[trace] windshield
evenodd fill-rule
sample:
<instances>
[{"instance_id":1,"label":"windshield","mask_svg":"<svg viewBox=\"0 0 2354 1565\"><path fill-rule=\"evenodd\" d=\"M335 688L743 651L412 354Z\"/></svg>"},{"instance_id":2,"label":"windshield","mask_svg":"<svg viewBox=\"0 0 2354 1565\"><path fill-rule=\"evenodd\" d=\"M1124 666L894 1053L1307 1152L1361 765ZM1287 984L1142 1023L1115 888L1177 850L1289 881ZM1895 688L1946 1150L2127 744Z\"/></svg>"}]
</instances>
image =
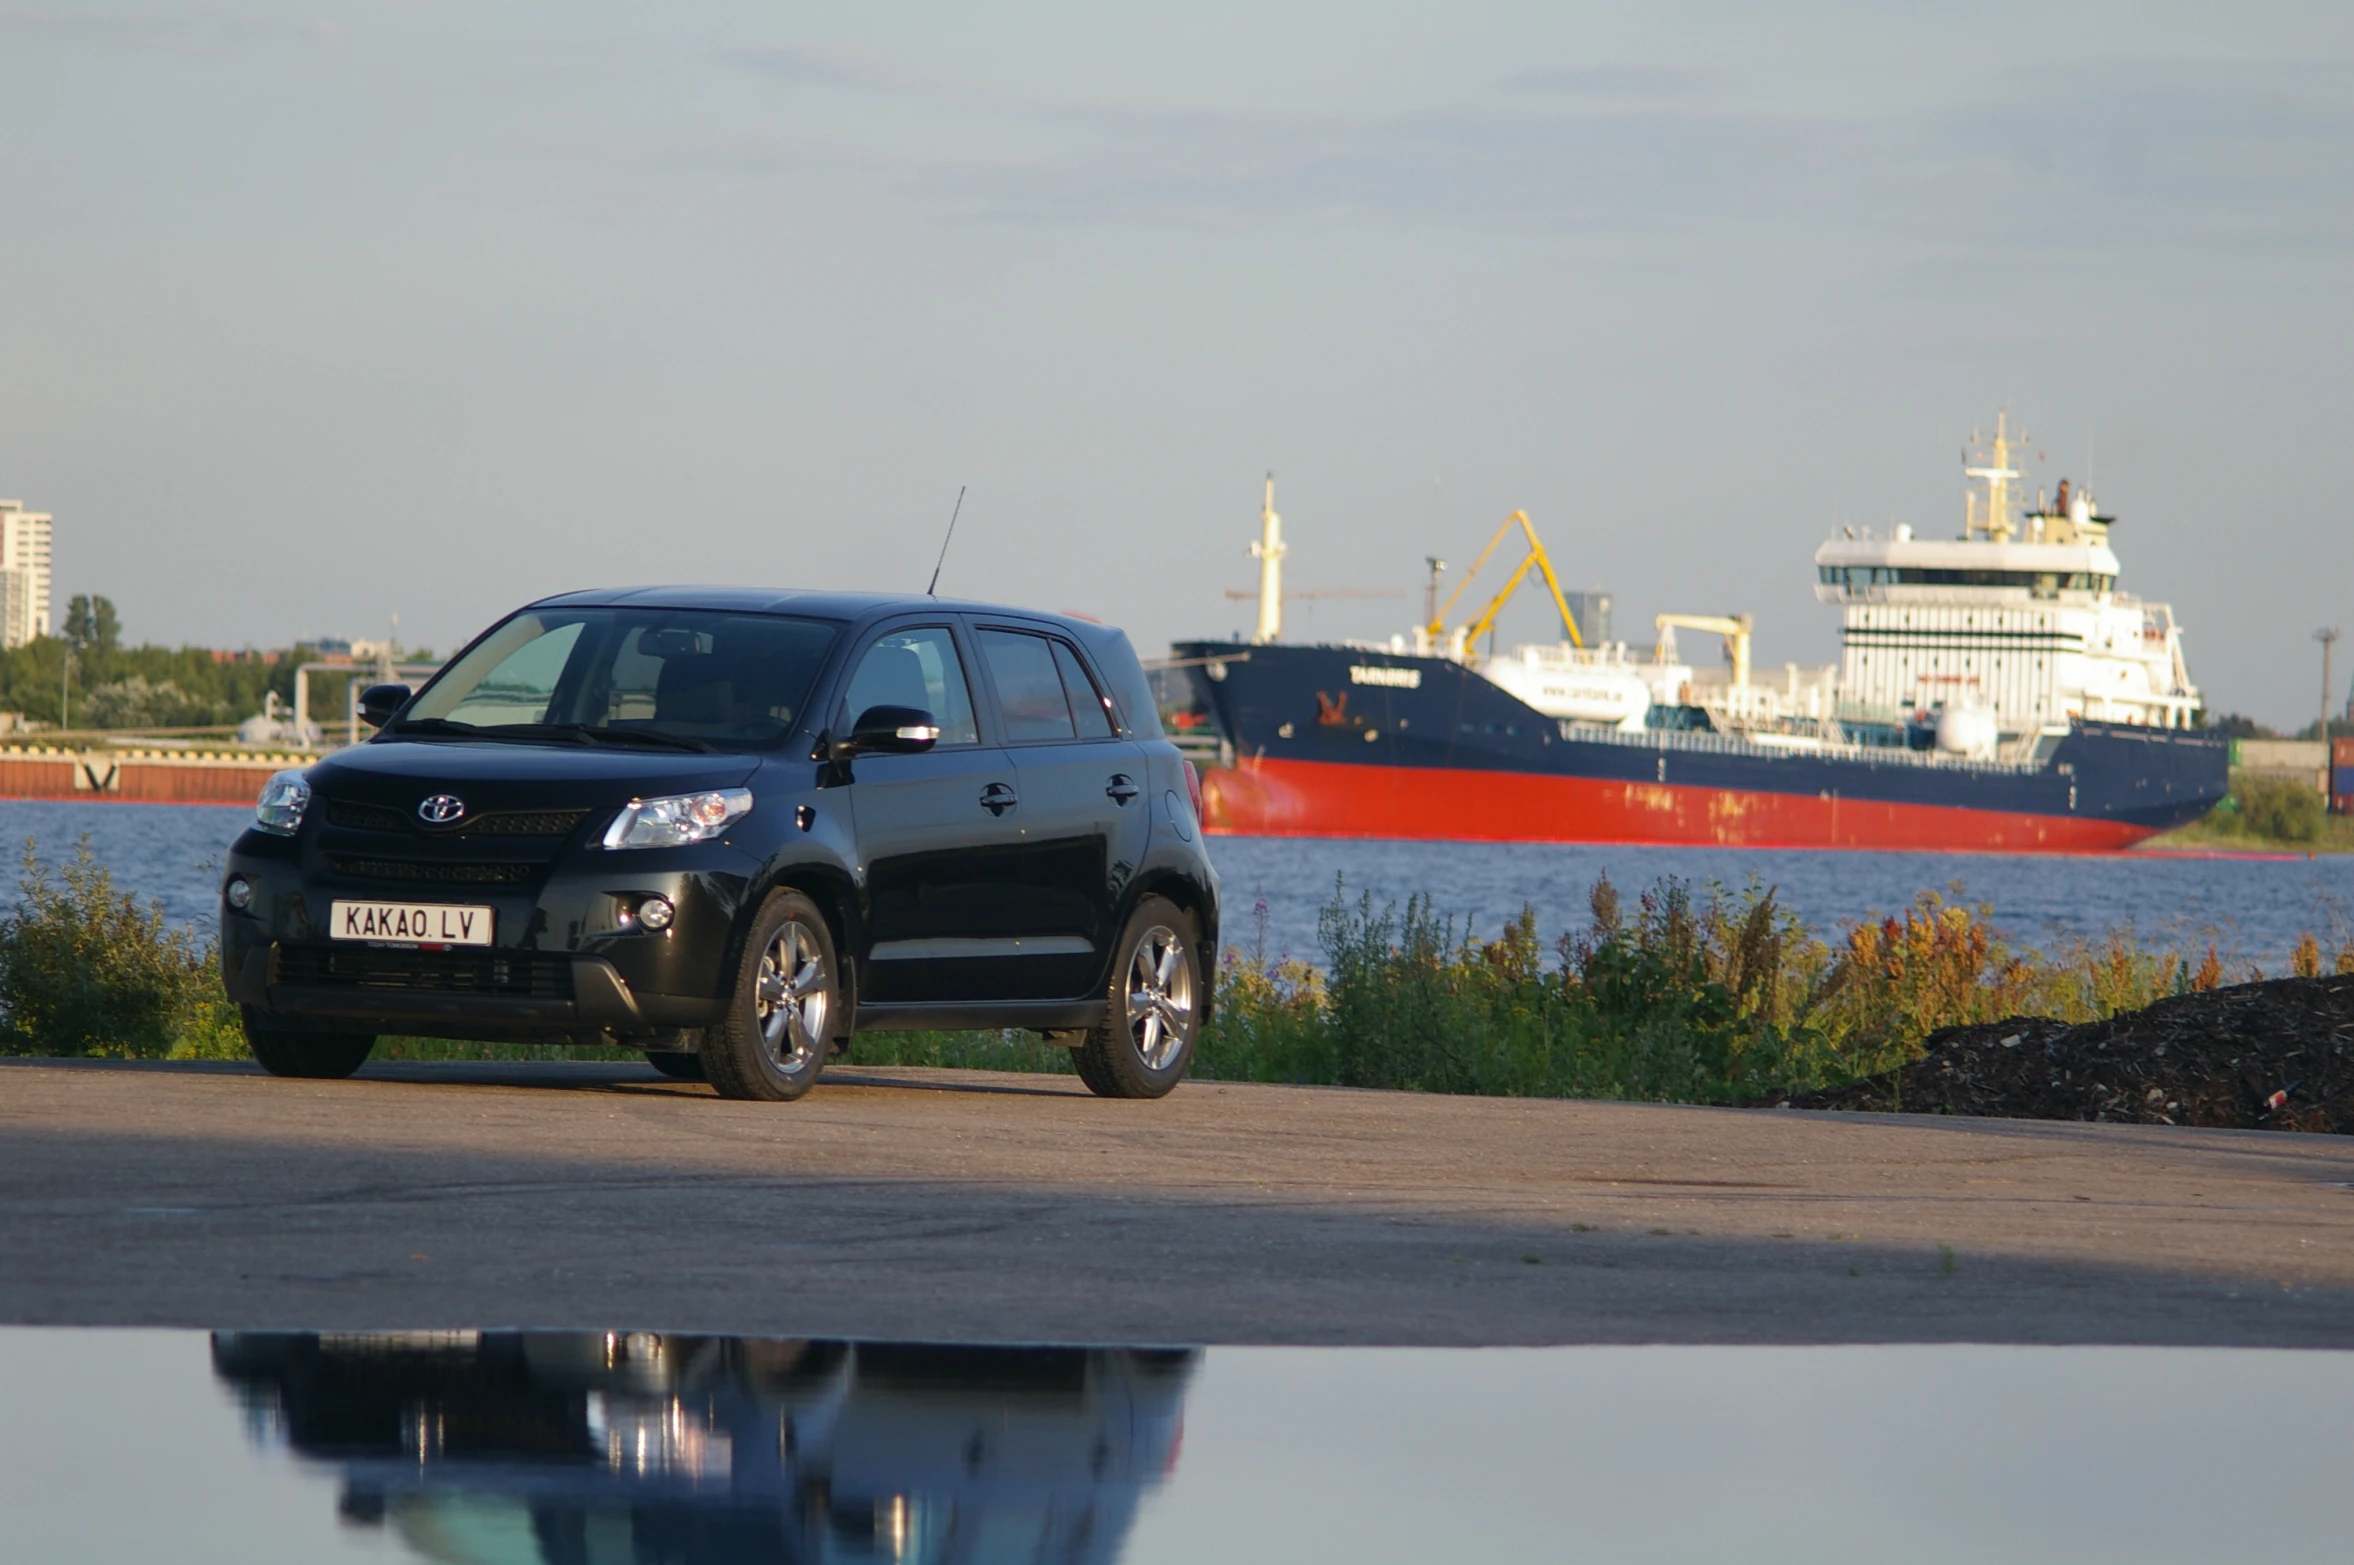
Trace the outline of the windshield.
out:
<instances>
[{"instance_id":1,"label":"windshield","mask_svg":"<svg viewBox=\"0 0 2354 1565\"><path fill-rule=\"evenodd\" d=\"M440 674L395 725L398 732L475 731L506 737L551 737L731 749L772 747L789 735L840 627L828 622L777 616L634 608L529 611L506 621Z\"/></svg>"}]
</instances>

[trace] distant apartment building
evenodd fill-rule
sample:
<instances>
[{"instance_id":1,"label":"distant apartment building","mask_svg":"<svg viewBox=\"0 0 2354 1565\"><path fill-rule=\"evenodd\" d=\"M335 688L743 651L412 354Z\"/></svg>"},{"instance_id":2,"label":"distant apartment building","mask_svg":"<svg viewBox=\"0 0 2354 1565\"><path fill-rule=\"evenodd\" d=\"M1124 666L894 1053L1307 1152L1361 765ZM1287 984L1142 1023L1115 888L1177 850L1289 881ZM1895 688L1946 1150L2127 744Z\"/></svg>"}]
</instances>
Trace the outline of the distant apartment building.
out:
<instances>
[{"instance_id":1,"label":"distant apartment building","mask_svg":"<svg viewBox=\"0 0 2354 1565\"><path fill-rule=\"evenodd\" d=\"M51 595L52 516L28 510L20 500L0 499L0 647L15 647L52 632Z\"/></svg>"}]
</instances>

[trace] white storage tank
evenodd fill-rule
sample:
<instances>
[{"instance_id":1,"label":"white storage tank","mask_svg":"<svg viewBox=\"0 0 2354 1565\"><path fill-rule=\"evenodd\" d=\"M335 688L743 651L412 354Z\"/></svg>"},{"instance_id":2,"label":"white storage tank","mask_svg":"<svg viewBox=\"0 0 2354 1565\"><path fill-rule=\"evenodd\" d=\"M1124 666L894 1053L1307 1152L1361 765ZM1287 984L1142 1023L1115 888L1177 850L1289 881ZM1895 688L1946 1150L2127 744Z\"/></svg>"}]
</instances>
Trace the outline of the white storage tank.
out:
<instances>
[{"instance_id":1,"label":"white storage tank","mask_svg":"<svg viewBox=\"0 0 2354 1565\"><path fill-rule=\"evenodd\" d=\"M1936 744L1939 751L1980 759L1990 759L1996 754L1999 738L1996 714L1990 708L1976 705L1952 705L1943 709L1938 716L1936 728Z\"/></svg>"}]
</instances>

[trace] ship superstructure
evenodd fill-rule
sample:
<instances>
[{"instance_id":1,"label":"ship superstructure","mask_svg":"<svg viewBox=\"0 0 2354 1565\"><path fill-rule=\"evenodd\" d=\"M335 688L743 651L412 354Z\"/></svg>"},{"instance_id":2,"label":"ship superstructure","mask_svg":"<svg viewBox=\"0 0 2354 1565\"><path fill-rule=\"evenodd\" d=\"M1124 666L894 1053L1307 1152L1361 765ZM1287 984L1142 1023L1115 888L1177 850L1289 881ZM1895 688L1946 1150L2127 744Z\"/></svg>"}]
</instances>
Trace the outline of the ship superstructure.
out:
<instances>
[{"instance_id":1,"label":"ship superstructure","mask_svg":"<svg viewBox=\"0 0 2354 1565\"><path fill-rule=\"evenodd\" d=\"M2019 736L2081 720L2176 729L2194 727L2201 700L2184 661L2181 629L2170 607L2116 590L2121 567L2108 537L2116 518L2101 514L2090 491L2061 482L2057 496L2015 517L2013 494L2021 474L2011 463L2018 441L2001 418L1968 476L1985 484L1984 506L1975 490L1968 494L1960 537L1926 540L1905 525L1880 538L1853 533L1826 542L1816 553L1818 599L1844 606L1843 653L1838 682L1844 714L1888 721L1923 711L1984 709L2000 736Z\"/></svg>"}]
</instances>

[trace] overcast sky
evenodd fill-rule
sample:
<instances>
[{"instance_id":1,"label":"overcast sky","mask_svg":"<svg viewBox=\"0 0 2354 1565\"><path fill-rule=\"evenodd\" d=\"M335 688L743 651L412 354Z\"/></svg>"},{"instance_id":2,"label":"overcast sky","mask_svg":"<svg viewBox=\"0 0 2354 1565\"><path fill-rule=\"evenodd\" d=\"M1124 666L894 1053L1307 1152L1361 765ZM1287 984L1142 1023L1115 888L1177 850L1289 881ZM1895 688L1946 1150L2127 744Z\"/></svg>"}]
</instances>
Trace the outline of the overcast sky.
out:
<instances>
[{"instance_id":1,"label":"overcast sky","mask_svg":"<svg viewBox=\"0 0 2354 1565\"><path fill-rule=\"evenodd\" d=\"M401 627L440 650L527 597L584 585L671 579L921 589L959 484L972 486L942 588L1120 621L1143 647L1247 626L1261 475L1276 471L1297 587L1396 588L1410 597L1297 605L1299 635L1385 634L1410 622L1426 553L1465 563L1510 509L1527 508L1571 581L1615 590L1620 634L1644 641L1654 611L1755 612L1764 665L1836 657L1836 611L1811 599L1811 550L1841 524L1959 529L1962 441L2005 405L2037 440L2036 484L2092 470L2133 590L2175 603L2211 706L2304 723L2318 705L2317 625L2354 625L2354 5L2330 4L1615 5L1195 2L1152 15L1106 5L0 4L0 491L57 515L57 593L109 593L134 639L238 645ZM1530 599L1505 634L1546 629Z\"/></svg>"}]
</instances>

